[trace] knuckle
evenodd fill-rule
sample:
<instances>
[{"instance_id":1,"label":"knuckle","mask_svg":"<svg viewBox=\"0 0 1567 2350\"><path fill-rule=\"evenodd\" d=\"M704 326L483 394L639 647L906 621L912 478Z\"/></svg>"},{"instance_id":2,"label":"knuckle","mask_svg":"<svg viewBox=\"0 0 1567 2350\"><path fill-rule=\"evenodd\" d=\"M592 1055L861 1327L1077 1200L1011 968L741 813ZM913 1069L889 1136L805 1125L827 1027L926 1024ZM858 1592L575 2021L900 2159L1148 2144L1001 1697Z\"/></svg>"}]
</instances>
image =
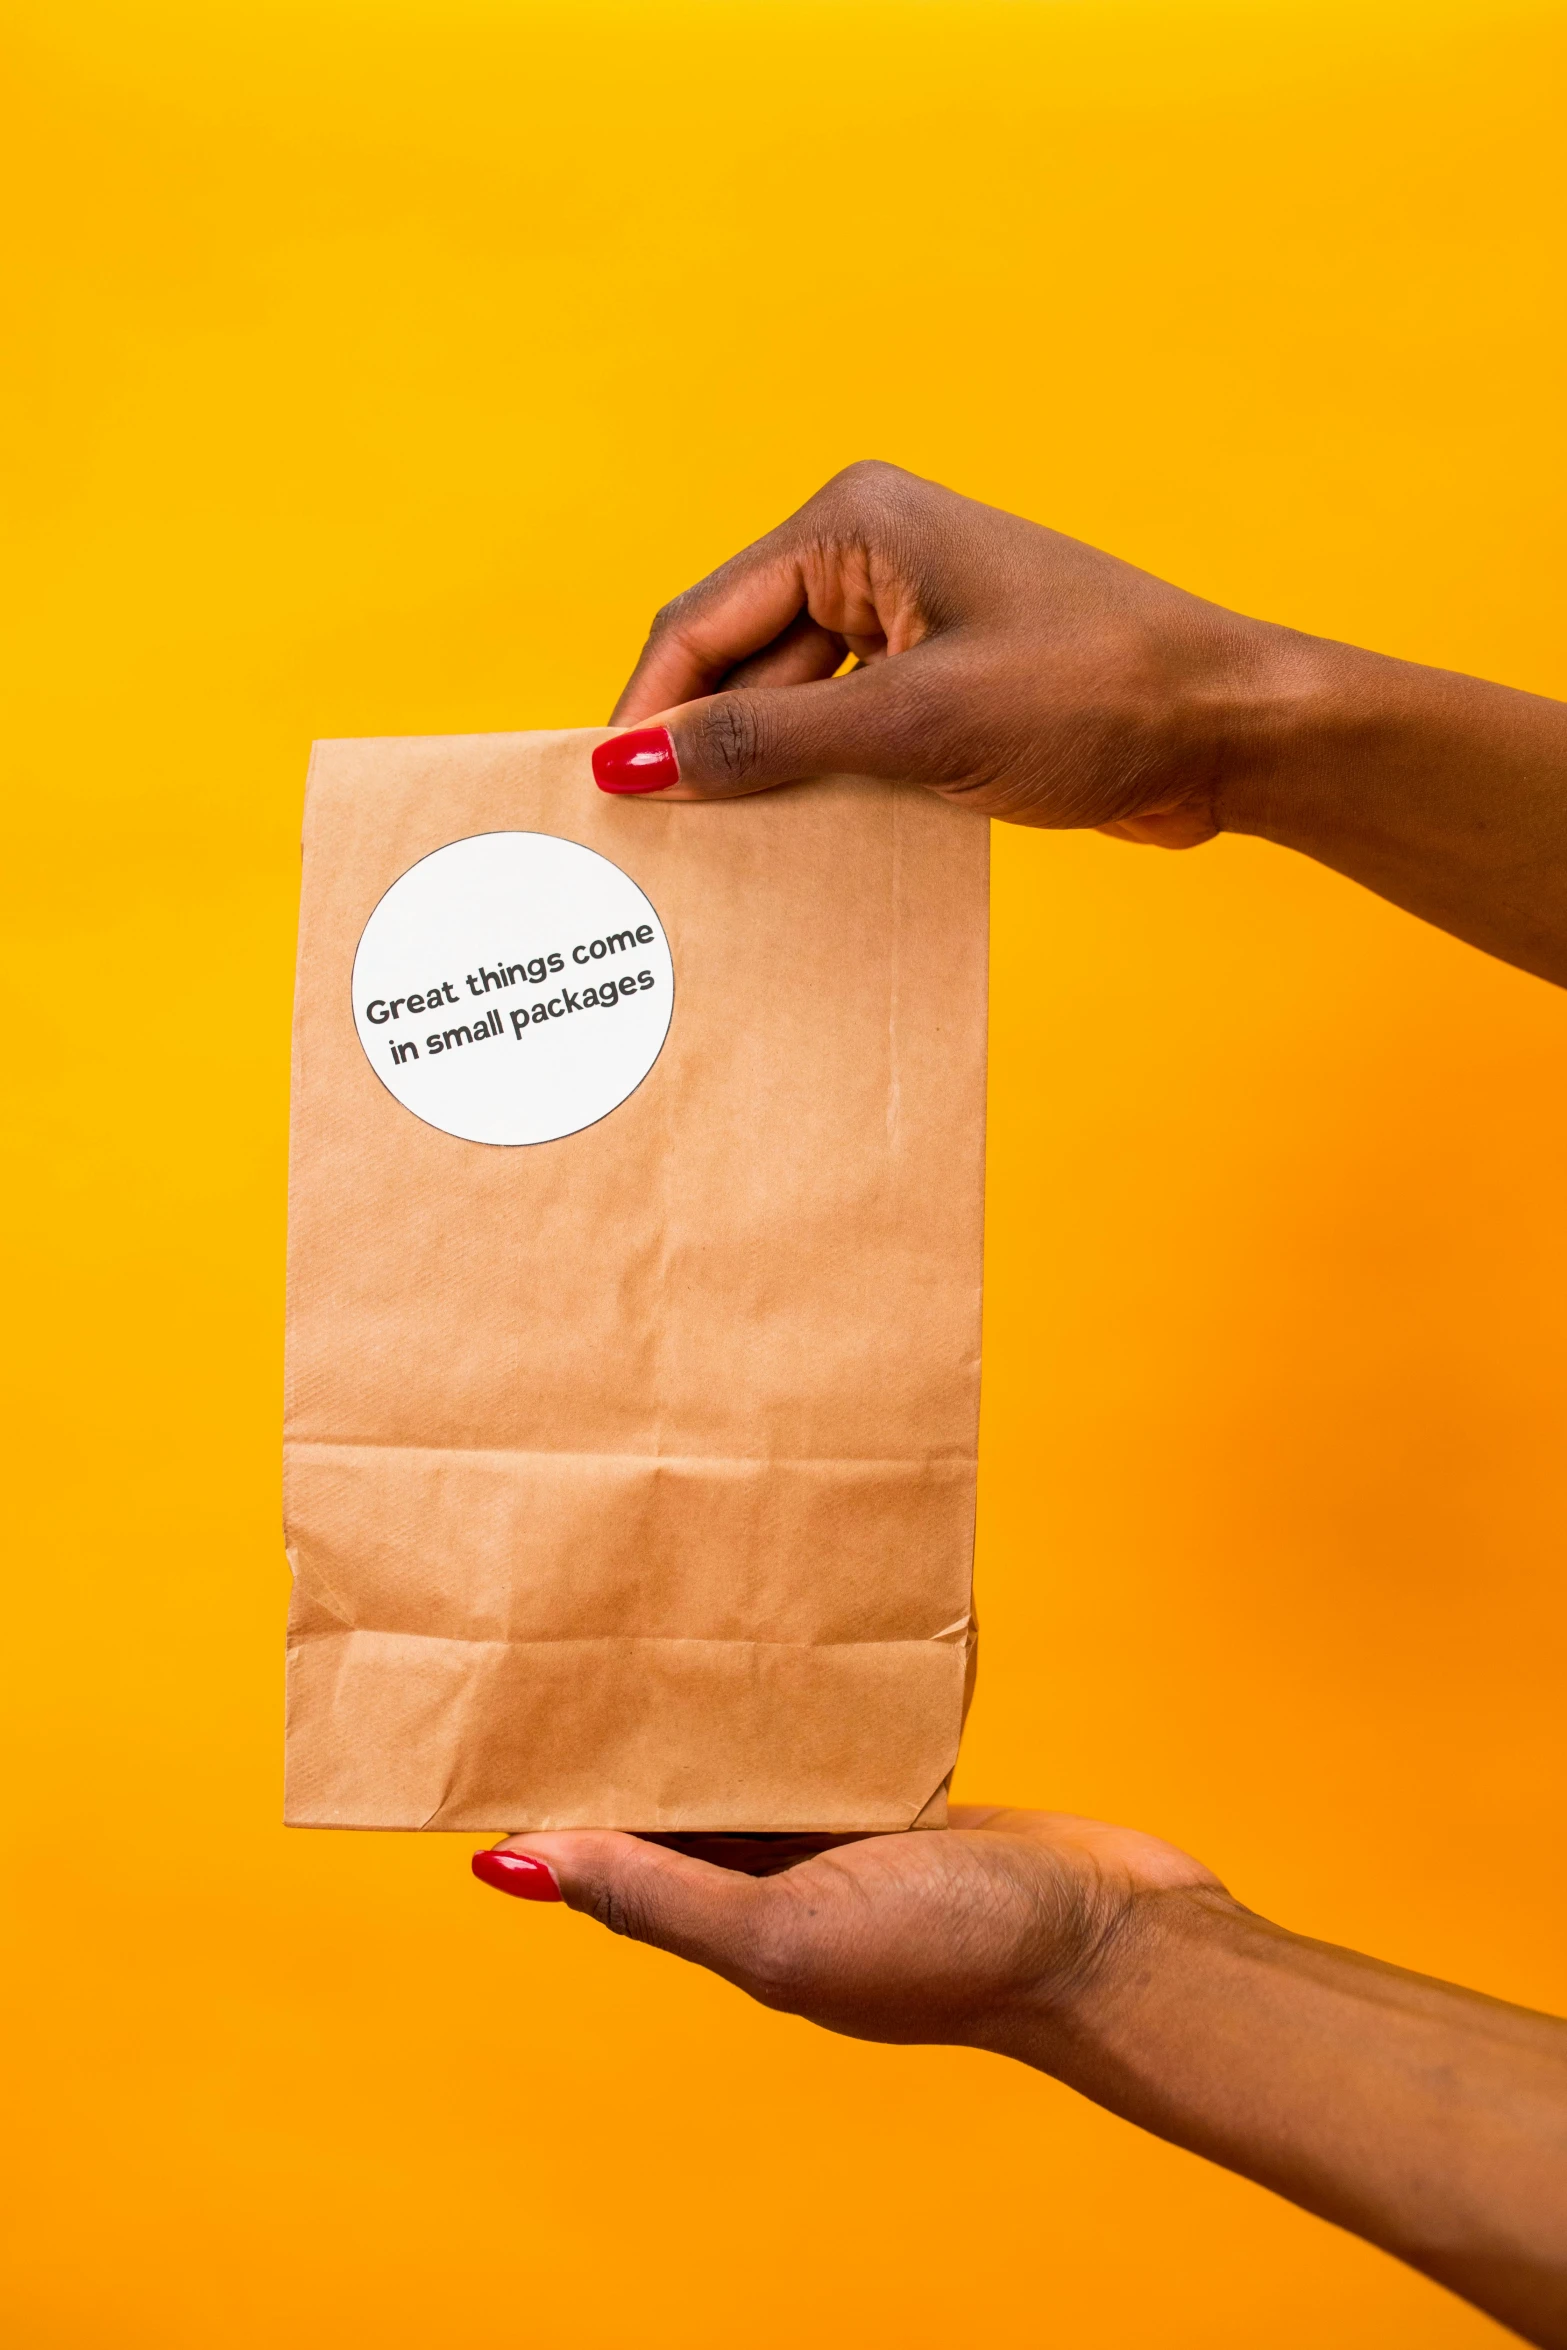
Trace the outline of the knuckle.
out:
<instances>
[{"instance_id":1,"label":"knuckle","mask_svg":"<svg viewBox=\"0 0 1567 2350\"><path fill-rule=\"evenodd\" d=\"M694 590L687 588L668 600L655 612L649 631L649 643L658 642L677 631L689 610Z\"/></svg>"},{"instance_id":2,"label":"knuckle","mask_svg":"<svg viewBox=\"0 0 1567 2350\"><path fill-rule=\"evenodd\" d=\"M650 1922L646 1907L625 1884L602 1882L594 1887L588 1898L587 1908L597 1922L621 1937L640 1941L647 1940Z\"/></svg>"},{"instance_id":3,"label":"knuckle","mask_svg":"<svg viewBox=\"0 0 1567 2350\"><path fill-rule=\"evenodd\" d=\"M672 643L700 653L707 633L704 625L735 576L745 557L737 557L673 595L656 610L647 635L646 648L664 650Z\"/></svg>"},{"instance_id":4,"label":"knuckle","mask_svg":"<svg viewBox=\"0 0 1567 2350\"><path fill-rule=\"evenodd\" d=\"M834 477L835 482L853 486L857 489L877 494L893 493L914 479L902 469L889 461L873 458L865 458L853 462Z\"/></svg>"},{"instance_id":5,"label":"knuckle","mask_svg":"<svg viewBox=\"0 0 1567 2350\"><path fill-rule=\"evenodd\" d=\"M918 503L926 485L903 468L886 460L866 458L848 465L830 481L824 494L836 508L846 507L857 516L871 515L885 521L908 515Z\"/></svg>"},{"instance_id":6,"label":"knuckle","mask_svg":"<svg viewBox=\"0 0 1567 2350\"><path fill-rule=\"evenodd\" d=\"M713 764L725 781L745 780L755 768L762 751L762 728L754 705L746 696L720 693L712 698L707 712L706 743Z\"/></svg>"}]
</instances>

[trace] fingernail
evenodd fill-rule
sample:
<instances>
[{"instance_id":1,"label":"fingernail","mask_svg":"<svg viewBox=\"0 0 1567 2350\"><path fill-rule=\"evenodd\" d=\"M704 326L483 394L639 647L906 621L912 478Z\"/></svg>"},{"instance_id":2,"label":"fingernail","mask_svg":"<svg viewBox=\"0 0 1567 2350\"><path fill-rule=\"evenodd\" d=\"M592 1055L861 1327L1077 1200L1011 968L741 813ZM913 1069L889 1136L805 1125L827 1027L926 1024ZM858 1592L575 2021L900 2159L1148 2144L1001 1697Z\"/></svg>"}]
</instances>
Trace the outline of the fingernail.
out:
<instances>
[{"instance_id":1,"label":"fingernail","mask_svg":"<svg viewBox=\"0 0 1567 2350\"><path fill-rule=\"evenodd\" d=\"M678 782L680 773L672 739L667 727L653 727L627 730L598 745L592 753L592 767L599 789L612 794L638 794L656 791Z\"/></svg>"},{"instance_id":2,"label":"fingernail","mask_svg":"<svg viewBox=\"0 0 1567 2350\"><path fill-rule=\"evenodd\" d=\"M485 1884L519 1898L536 1901L559 1901L563 1897L555 1874L543 1860L524 1853L490 1849L473 1854L472 1872Z\"/></svg>"}]
</instances>

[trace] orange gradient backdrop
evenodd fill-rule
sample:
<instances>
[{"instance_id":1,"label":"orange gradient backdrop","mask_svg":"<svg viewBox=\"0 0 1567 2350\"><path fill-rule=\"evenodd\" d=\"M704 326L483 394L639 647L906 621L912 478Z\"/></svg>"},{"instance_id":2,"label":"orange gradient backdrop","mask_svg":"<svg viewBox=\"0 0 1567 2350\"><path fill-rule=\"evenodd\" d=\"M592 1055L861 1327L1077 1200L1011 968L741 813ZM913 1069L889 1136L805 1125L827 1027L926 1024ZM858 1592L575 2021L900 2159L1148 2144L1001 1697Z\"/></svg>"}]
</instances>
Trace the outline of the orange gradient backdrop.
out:
<instances>
[{"instance_id":1,"label":"orange gradient backdrop","mask_svg":"<svg viewBox=\"0 0 1567 2350\"><path fill-rule=\"evenodd\" d=\"M657 603L787 511L844 460L877 453L1080 534L1234 606L1554 693L1563 691L1561 8L1037 0L280 0L46 8L8 9L12 121L2 146L21 345L2 445L11 498L6 1219L10 1470L3 1722L9 1893L4 2333L21 2350L440 2349L1026 2349L1391 2350L1499 2341L1495 2328L1363 2246L995 2059L834 2042L662 1957L474 1887L464 1839L284 1833L278 1825L282 1606L278 1478L287 1043L300 796L310 737L599 722ZM1561 1754L1567 1001L1282 852L1229 840L1187 857L1005 830L996 835L994 1036L980 1596L986 1641L961 1790L1127 1818L1190 1844L1272 1917L1516 1999L1567 2008Z\"/></svg>"}]
</instances>

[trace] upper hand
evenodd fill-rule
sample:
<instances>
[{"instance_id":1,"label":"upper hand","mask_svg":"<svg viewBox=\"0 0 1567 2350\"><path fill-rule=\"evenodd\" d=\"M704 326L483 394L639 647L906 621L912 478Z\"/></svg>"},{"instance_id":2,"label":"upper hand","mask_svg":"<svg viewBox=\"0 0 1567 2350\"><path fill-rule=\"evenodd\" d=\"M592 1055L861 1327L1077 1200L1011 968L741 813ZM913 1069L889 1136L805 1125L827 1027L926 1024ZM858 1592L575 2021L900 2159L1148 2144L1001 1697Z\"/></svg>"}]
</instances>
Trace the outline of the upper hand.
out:
<instances>
[{"instance_id":1,"label":"upper hand","mask_svg":"<svg viewBox=\"0 0 1567 2350\"><path fill-rule=\"evenodd\" d=\"M665 797L720 797L845 771L921 782L989 814L1046 826L1095 826L1172 847L1196 845L1220 827L1218 800L1244 707L1284 634L1220 609L1090 547L881 463L857 463L835 477L794 516L663 609L613 716L618 727L668 726L681 777ZM835 675L851 653L859 666Z\"/></svg>"}]
</instances>

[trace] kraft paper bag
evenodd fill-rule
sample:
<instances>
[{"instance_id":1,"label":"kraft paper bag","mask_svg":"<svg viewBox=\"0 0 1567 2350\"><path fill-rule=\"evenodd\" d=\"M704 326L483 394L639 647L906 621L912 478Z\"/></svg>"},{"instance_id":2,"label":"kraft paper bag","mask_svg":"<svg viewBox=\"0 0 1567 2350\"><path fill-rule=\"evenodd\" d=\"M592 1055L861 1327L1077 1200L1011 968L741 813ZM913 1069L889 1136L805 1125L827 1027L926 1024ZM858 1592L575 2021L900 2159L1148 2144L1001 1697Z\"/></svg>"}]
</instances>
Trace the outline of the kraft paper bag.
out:
<instances>
[{"instance_id":1,"label":"kraft paper bag","mask_svg":"<svg viewBox=\"0 0 1567 2350\"><path fill-rule=\"evenodd\" d=\"M588 760L600 732L320 743L309 779L294 1044L285 1511L291 1566L286 1818L297 1825L497 1831L590 1824L653 1831L846 1832L941 1824L972 1673L971 1571L980 1339L988 838L983 820L918 790L848 777L713 805L610 798L594 789Z\"/></svg>"}]
</instances>

